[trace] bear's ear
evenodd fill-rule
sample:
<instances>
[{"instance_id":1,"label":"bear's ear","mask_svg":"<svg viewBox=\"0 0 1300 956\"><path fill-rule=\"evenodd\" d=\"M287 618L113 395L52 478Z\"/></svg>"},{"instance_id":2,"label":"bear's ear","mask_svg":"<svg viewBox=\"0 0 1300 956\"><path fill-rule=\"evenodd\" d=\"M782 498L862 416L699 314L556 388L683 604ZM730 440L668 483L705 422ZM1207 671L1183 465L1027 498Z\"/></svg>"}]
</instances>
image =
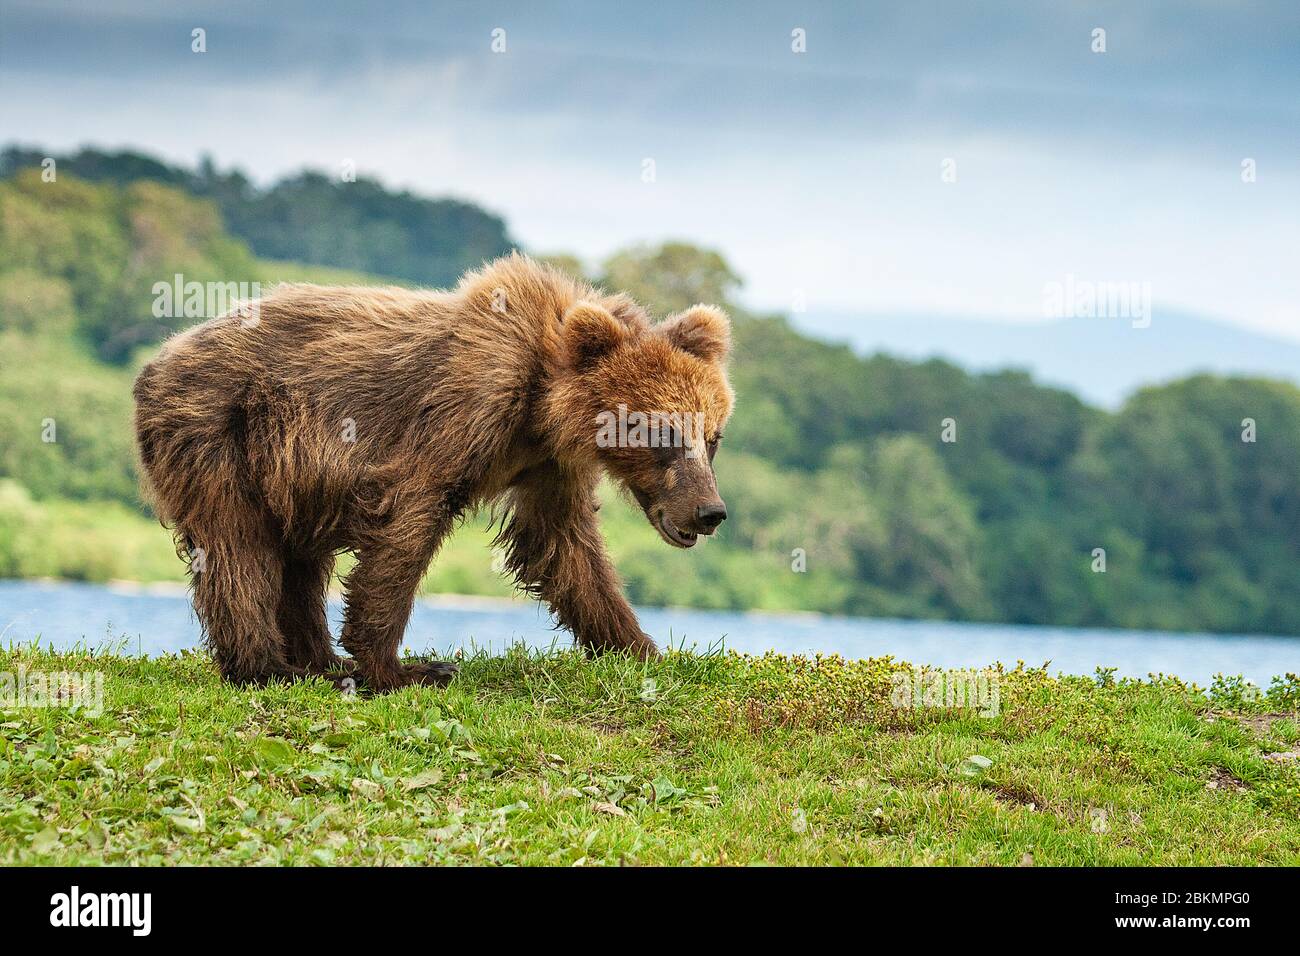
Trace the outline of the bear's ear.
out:
<instances>
[{"instance_id":1,"label":"bear's ear","mask_svg":"<svg viewBox=\"0 0 1300 956\"><path fill-rule=\"evenodd\" d=\"M586 302L578 302L567 311L562 320L565 345L569 363L575 370L583 371L591 367L602 357L615 349L627 337L624 328L612 314L599 306Z\"/></svg>"},{"instance_id":2,"label":"bear's ear","mask_svg":"<svg viewBox=\"0 0 1300 956\"><path fill-rule=\"evenodd\" d=\"M676 347L705 361L715 361L724 358L730 350L730 323L725 313L717 307L706 305L696 305L685 311L670 317L658 326L658 330Z\"/></svg>"}]
</instances>

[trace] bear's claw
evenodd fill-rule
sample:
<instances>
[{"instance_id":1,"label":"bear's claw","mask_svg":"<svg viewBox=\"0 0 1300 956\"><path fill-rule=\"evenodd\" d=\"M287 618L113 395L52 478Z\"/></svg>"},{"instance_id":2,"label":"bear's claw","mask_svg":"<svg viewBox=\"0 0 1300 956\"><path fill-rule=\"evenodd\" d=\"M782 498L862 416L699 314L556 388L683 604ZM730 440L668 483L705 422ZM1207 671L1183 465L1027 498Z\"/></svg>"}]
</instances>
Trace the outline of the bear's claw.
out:
<instances>
[{"instance_id":1,"label":"bear's claw","mask_svg":"<svg viewBox=\"0 0 1300 956\"><path fill-rule=\"evenodd\" d=\"M458 673L459 669L457 665L449 662L434 661L411 665L409 670L414 682L428 686L446 686Z\"/></svg>"}]
</instances>

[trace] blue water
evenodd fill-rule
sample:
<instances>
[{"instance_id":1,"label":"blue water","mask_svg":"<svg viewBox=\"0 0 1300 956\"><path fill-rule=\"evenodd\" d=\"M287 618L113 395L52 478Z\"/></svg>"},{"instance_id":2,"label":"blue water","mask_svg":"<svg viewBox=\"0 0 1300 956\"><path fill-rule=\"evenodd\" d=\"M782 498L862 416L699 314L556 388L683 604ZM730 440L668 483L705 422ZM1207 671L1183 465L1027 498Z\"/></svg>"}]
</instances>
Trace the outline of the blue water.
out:
<instances>
[{"instance_id":1,"label":"blue water","mask_svg":"<svg viewBox=\"0 0 1300 956\"><path fill-rule=\"evenodd\" d=\"M837 653L852 658L885 655L940 667L982 667L999 661L1012 666L1019 659L1034 667L1050 661L1051 671L1090 675L1098 665L1116 667L1121 676L1145 677L1150 673L1166 673L1207 685L1216 673L1240 674L1264 687L1274 675L1300 672L1300 637L1288 637L1078 629L798 615L779 615L650 608L639 610L643 628L660 643L707 649L719 646L759 655L769 649L787 653ZM157 654L196 646L201 632L184 592L86 584L0 580L0 645L39 640L62 648L81 642L96 646L115 641L129 653ZM448 653L457 648L498 650L519 641L535 647L572 644L567 632L554 630L546 613L533 603L435 599L418 601L404 643L414 652ZM331 601L330 618L337 635L342 607Z\"/></svg>"}]
</instances>

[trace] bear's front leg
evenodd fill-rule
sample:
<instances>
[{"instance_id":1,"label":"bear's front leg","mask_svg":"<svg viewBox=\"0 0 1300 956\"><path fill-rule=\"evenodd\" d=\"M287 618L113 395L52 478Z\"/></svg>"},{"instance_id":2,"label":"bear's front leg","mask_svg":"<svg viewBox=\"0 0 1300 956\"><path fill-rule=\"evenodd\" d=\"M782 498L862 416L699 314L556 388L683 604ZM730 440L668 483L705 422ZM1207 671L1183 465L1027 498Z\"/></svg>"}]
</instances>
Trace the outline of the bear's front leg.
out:
<instances>
[{"instance_id":1,"label":"bear's front leg","mask_svg":"<svg viewBox=\"0 0 1300 956\"><path fill-rule=\"evenodd\" d=\"M506 549L506 564L522 587L546 602L562 626L571 631L579 645L591 651L623 650L645 660L661 656L654 643L641 629L634 612L622 594L620 582L606 554L593 507L595 482L581 481L551 464L532 470L512 488L511 513L496 542Z\"/></svg>"},{"instance_id":2,"label":"bear's front leg","mask_svg":"<svg viewBox=\"0 0 1300 956\"><path fill-rule=\"evenodd\" d=\"M357 564L345 582L345 611L341 645L353 657L362 686L374 692L387 692L410 684L446 685L457 672L455 664L440 662L402 665L397 654L412 609L418 585L434 553L454 522L454 517L429 522L415 515L408 520L392 522L357 552Z\"/></svg>"}]
</instances>

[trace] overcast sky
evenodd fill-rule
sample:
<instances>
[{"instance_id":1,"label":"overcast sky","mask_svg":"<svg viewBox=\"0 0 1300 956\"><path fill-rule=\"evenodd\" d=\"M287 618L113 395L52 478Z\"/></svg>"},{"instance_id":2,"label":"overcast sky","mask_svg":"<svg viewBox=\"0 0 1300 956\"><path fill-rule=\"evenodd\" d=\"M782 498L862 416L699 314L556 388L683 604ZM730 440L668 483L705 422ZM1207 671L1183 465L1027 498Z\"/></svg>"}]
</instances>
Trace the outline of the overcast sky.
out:
<instances>
[{"instance_id":1,"label":"overcast sky","mask_svg":"<svg viewBox=\"0 0 1300 956\"><path fill-rule=\"evenodd\" d=\"M515 237L533 251L570 250L593 261L628 243L678 237L721 249L745 279L749 304L785 310L801 290L810 310L902 311L1027 321L1043 316L1044 284L1065 279L1150 282L1154 303L1300 338L1300 3L1166 2L937 3L679 2L618 3L250 2L0 1L0 139L64 150L84 144L138 148L189 164L204 152L263 181L306 165L336 171L346 159L391 185L470 198L505 216ZM191 53L191 29L205 28L207 53ZM806 30L806 54L791 51L793 29ZM1106 29L1106 53L1091 52L1096 27ZM1242 183L1241 163L1256 162L1257 182ZM944 160L955 159L956 183L940 180ZM506 53L490 49L495 28L505 30ZM642 182L646 158L655 162L656 182Z\"/></svg>"}]
</instances>

